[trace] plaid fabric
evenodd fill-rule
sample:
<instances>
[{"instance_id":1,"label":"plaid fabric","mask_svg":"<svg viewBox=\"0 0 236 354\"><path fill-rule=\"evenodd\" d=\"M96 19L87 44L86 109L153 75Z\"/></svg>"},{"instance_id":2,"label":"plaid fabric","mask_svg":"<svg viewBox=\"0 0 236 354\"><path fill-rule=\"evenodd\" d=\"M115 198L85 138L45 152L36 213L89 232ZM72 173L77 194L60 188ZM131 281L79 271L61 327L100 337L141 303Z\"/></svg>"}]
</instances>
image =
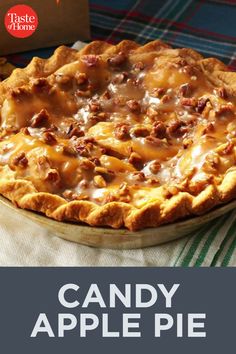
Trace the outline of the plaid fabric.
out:
<instances>
[{"instance_id":1,"label":"plaid fabric","mask_svg":"<svg viewBox=\"0 0 236 354\"><path fill-rule=\"evenodd\" d=\"M236 35L235 31L236 5L236 0L132 0L108 1L104 0L90 0L91 17L92 39L100 39L115 43L125 38L134 40L142 44L158 37L174 47L192 47L206 56L215 56L228 65L232 70L236 69ZM167 245L160 246L166 256L162 263L163 265L182 266L236 266L236 211L232 211L201 228L190 237L185 238ZM18 66L23 66L34 56L48 57L53 52L54 48L42 50L9 56L9 60Z\"/></svg>"}]
</instances>

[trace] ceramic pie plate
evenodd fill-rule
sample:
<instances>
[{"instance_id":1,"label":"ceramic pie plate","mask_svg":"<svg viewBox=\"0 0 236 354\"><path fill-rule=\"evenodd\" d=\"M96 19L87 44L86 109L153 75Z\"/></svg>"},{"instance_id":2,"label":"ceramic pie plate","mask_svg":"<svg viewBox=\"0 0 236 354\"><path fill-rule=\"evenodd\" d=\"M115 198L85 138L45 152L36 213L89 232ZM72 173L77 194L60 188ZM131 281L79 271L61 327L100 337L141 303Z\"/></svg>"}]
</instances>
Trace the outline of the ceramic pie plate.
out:
<instances>
[{"instance_id":1,"label":"ceramic pie plate","mask_svg":"<svg viewBox=\"0 0 236 354\"><path fill-rule=\"evenodd\" d=\"M134 232L124 229L114 229L98 227L93 227L66 222L59 222L48 218L37 213L26 210L16 208L13 204L4 197L0 196L0 200L1 208L9 208L13 211L31 220L44 227L61 238L70 241L89 246L102 248L121 249L132 249L152 246L171 241L187 235L191 236L191 233L210 221L232 210L236 207L236 200L221 206L203 215L190 218L185 220L155 228L146 229Z\"/></svg>"}]
</instances>

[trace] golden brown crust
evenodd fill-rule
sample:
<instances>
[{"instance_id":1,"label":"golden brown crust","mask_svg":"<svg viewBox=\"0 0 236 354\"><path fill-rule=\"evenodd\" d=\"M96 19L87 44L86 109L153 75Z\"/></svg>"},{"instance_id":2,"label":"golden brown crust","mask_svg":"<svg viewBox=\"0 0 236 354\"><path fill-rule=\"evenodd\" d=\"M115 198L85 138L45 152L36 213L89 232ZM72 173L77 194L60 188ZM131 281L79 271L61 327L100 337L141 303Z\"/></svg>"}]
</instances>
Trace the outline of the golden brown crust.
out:
<instances>
[{"instance_id":1,"label":"golden brown crust","mask_svg":"<svg viewBox=\"0 0 236 354\"><path fill-rule=\"evenodd\" d=\"M218 184L210 182L196 194L184 189L163 198L164 193L162 190L162 197L156 197L154 200L138 207L130 203L119 201L111 201L101 205L88 200L75 200L69 201L61 196L48 192L40 192L31 181L17 176L15 172L6 165L0 168L0 193L21 208L42 212L47 216L62 221L70 221L83 222L93 226L110 226L114 228L126 227L131 230L137 230L148 227L155 227L165 223L169 223L188 216L203 214L217 205L227 202L236 197L236 171L233 164L225 171L221 180ZM144 46L140 46L132 41L124 41L116 46L97 41L88 45L78 53L66 47L60 47L49 60L34 59L27 68L15 70L11 77L0 84L0 104L4 100L6 93L10 89L23 86L32 78L46 77L56 72L60 72L63 65L69 64L67 70L71 70L70 64L77 61L80 55L102 55L109 58L113 55L121 52L131 55L131 62L140 62L148 51L156 58L160 55L160 65L170 58L188 58L188 62L200 68L205 76L215 87L226 88L229 95L236 95L236 73L229 72L226 66L216 59L203 59L201 55L190 49L173 50L160 41L151 42Z\"/></svg>"}]
</instances>

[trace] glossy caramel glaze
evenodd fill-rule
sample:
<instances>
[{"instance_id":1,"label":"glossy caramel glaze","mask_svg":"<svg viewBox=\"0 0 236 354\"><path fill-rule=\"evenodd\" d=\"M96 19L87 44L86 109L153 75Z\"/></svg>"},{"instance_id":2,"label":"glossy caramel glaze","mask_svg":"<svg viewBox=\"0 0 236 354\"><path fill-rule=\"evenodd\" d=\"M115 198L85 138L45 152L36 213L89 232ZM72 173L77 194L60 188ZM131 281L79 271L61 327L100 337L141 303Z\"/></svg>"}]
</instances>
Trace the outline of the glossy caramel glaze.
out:
<instances>
[{"instance_id":1,"label":"glossy caramel glaze","mask_svg":"<svg viewBox=\"0 0 236 354\"><path fill-rule=\"evenodd\" d=\"M186 54L185 50L164 49L163 53L148 52L138 56L121 52L113 53L81 55L77 60L62 67L46 78L31 79L28 84L9 91L1 107L1 125L0 164L9 166L19 179L30 180L39 191L57 194L69 200L89 200L101 205L115 200L130 203L137 207L141 207L154 199L162 199L182 191L196 195L209 184L219 184L227 170L235 166L234 147L236 140L235 97L223 87L213 84L204 73L196 58Z\"/></svg>"}]
</instances>

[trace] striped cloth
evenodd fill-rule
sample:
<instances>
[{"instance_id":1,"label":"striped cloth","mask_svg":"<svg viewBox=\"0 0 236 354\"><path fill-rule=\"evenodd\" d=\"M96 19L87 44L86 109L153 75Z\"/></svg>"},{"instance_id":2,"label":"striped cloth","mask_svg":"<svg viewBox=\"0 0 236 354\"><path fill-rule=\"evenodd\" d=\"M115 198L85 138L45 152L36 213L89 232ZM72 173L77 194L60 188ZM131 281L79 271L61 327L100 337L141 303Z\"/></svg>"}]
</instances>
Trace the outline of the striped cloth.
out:
<instances>
[{"instance_id":1,"label":"striped cloth","mask_svg":"<svg viewBox=\"0 0 236 354\"><path fill-rule=\"evenodd\" d=\"M134 40L142 44L156 38L161 39L174 47L192 47L205 56L215 56L228 65L232 70L236 69L236 35L235 31L236 5L236 0L130 0L109 1L104 0L90 0L92 39L100 39L115 43L125 38ZM236 211L232 211L201 228L190 237L186 237L168 244L156 247L143 254L149 265L192 266L236 266ZM18 66L23 66L35 55L46 57L52 54L54 48L50 48L31 52L9 56L9 60ZM135 251L130 251L130 255L135 258Z\"/></svg>"}]
</instances>

